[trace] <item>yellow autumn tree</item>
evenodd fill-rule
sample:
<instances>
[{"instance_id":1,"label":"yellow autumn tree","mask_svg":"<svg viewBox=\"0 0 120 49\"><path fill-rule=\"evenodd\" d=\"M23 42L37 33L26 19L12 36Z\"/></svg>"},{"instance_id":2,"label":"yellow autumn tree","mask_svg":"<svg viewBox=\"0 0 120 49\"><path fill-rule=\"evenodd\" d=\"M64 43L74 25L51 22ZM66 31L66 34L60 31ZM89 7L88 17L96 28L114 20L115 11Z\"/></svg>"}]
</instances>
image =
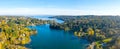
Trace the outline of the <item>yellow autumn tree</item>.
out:
<instances>
[{"instance_id":1,"label":"yellow autumn tree","mask_svg":"<svg viewBox=\"0 0 120 49\"><path fill-rule=\"evenodd\" d=\"M0 41L0 49L2 49L2 45Z\"/></svg>"},{"instance_id":2,"label":"yellow autumn tree","mask_svg":"<svg viewBox=\"0 0 120 49\"><path fill-rule=\"evenodd\" d=\"M77 32L74 32L74 35L77 36Z\"/></svg>"},{"instance_id":3,"label":"yellow autumn tree","mask_svg":"<svg viewBox=\"0 0 120 49\"><path fill-rule=\"evenodd\" d=\"M78 35L79 38L81 36L81 32L79 32Z\"/></svg>"},{"instance_id":4,"label":"yellow autumn tree","mask_svg":"<svg viewBox=\"0 0 120 49\"><path fill-rule=\"evenodd\" d=\"M94 35L94 30L92 28L88 28L87 32L89 36L90 34L90 36Z\"/></svg>"},{"instance_id":5,"label":"yellow autumn tree","mask_svg":"<svg viewBox=\"0 0 120 49\"><path fill-rule=\"evenodd\" d=\"M3 20L2 19L1 24L5 24L5 20Z\"/></svg>"}]
</instances>

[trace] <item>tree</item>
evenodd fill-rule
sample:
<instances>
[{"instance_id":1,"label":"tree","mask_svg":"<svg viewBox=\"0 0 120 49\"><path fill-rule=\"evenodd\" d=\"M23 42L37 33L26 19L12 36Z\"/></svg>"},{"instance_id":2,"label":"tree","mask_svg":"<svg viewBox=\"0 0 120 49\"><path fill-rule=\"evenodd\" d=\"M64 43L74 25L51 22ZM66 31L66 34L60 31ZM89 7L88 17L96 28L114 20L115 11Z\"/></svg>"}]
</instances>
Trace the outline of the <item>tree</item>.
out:
<instances>
[{"instance_id":1,"label":"tree","mask_svg":"<svg viewBox=\"0 0 120 49\"><path fill-rule=\"evenodd\" d=\"M88 35L93 36L94 34L94 30L92 28L88 28L87 31Z\"/></svg>"},{"instance_id":2,"label":"tree","mask_svg":"<svg viewBox=\"0 0 120 49\"><path fill-rule=\"evenodd\" d=\"M77 36L77 32L74 32L74 35Z\"/></svg>"},{"instance_id":3,"label":"tree","mask_svg":"<svg viewBox=\"0 0 120 49\"><path fill-rule=\"evenodd\" d=\"M69 27L65 27L65 31L67 31L71 29Z\"/></svg>"},{"instance_id":4,"label":"tree","mask_svg":"<svg viewBox=\"0 0 120 49\"><path fill-rule=\"evenodd\" d=\"M5 24L5 20L3 20L2 19L1 24Z\"/></svg>"},{"instance_id":5,"label":"tree","mask_svg":"<svg viewBox=\"0 0 120 49\"><path fill-rule=\"evenodd\" d=\"M2 49L2 43L0 41L0 49Z\"/></svg>"}]
</instances>

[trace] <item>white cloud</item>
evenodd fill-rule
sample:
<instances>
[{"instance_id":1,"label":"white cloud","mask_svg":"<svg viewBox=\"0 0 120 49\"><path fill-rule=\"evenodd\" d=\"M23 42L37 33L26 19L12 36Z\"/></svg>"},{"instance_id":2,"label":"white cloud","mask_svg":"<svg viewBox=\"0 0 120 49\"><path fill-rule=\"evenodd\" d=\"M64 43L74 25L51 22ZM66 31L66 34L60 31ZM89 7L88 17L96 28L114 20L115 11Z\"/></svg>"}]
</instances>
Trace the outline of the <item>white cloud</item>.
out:
<instances>
[{"instance_id":1,"label":"white cloud","mask_svg":"<svg viewBox=\"0 0 120 49\"><path fill-rule=\"evenodd\" d=\"M111 9L107 10L109 9L103 10L105 9L101 10L83 10L69 9L64 9L50 8L14 8L10 9L12 8L8 9L9 8L4 9L0 8L0 15L90 15L88 14L93 15L120 15L120 9Z\"/></svg>"}]
</instances>

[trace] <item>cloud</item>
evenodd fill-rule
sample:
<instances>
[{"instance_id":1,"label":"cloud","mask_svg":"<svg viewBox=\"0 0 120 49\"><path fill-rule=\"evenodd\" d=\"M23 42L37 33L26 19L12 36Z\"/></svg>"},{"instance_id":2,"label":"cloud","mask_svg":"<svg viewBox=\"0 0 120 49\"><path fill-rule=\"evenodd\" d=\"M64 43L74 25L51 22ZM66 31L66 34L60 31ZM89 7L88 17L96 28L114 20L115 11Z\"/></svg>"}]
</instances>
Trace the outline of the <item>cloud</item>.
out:
<instances>
[{"instance_id":1,"label":"cloud","mask_svg":"<svg viewBox=\"0 0 120 49\"><path fill-rule=\"evenodd\" d=\"M11 8L13 9L9 8L4 8L6 9L2 8L4 9L0 8L0 15L120 15L120 9L111 9L107 10L109 9L105 9L101 10L103 9L99 10L84 10L70 9L64 9L50 8Z\"/></svg>"}]
</instances>

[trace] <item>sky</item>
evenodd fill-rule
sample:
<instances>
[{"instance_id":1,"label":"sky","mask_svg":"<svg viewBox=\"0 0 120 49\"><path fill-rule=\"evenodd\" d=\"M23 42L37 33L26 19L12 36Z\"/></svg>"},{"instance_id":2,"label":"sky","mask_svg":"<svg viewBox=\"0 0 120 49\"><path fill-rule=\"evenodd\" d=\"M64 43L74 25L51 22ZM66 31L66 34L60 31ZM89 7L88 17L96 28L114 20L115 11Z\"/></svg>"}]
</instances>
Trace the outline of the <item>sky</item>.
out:
<instances>
[{"instance_id":1,"label":"sky","mask_svg":"<svg viewBox=\"0 0 120 49\"><path fill-rule=\"evenodd\" d=\"M120 0L0 0L0 15L120 15Z\"/></svg>"}]
</instances>

